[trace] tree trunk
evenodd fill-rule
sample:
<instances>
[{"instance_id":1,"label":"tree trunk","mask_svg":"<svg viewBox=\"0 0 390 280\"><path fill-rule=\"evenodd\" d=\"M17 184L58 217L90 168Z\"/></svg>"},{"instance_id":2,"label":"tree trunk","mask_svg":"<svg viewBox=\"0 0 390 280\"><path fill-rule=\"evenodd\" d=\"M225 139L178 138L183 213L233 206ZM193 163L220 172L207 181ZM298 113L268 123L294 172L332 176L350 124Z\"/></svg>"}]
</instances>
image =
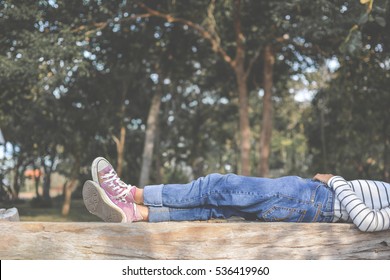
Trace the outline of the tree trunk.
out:
<instances>
[{"instance_id":1,"label":"tree trunk","mask_svg":"<svg viewBox=\"0 0 390 280\"><path fill-rule=\"evenodd\" d=\"M162 89L160 83L157 87L156 92L153 97L147 120L147 124L146 129L144 146L142 160L142 164L139 183L138 187L143 187L149 184L150 172L152 164L153 152L157 129L162 95Z\"/></svg>"},{"instance_id":2,"label":"tree trunk","mask_svg":"<svg viewBox=\"0 0 390 280\"><path fill-rule=\"evenodd\" d=\"M194 178L198 178L204 175L204 157L200 156L201 144L200 137L201 139L201 132L202 126L207 119L207 113L204 112L202 104L200 98L198 98L198 106L196 109L191 126L191 144L190 148L191 152L188 160L190 164L192 170L192 174Z\"/></svg>"},{"instance_id":3,"label":"tree trunk","mask_svg":"<svg viewBox=\"0 0 390 280\"><path fill-rule=\"evenodd\" d=\"M120 134L119 138L120 139L116 138L115 139L117 150L117 163L116 172L120 178L123 170L124 153L126 134L126 128L123 123L120 129Z\"/></svg>"},{"instance_id":4,"label":"tree trunk","mask_svg":"<svg viewBox=\"0 0 390 280\"><path fill-rule=\"evenodd\" d=\"M324 110L325 110L324 106L326 105L322 104L321 103L320 110L320 129L322 153L323 163L323 170L328 170L327 155L326 146L325 127L325 115Z\"/></svg>"},{"instance_id":5,"label":"tree trunk","mask_svg":"<svg viewBox=\"0 0 390 280\"><path fill-rule=\"evenodd\" d=\"M39 191L39 187L41 176L41 168L38 169L34 161L33 165L34 175L34 181L36 197L37 198L39 199L40 197ZM39 172L36 172L36 170L39 170Z\"/></svg>"},{"instance_id":6,"label":"tree trunk","mask_svg":"<svg viewBox=\"0 0 390 280\"><path fill-rule=\"evenodd\" d=\"M260 135L260 155L259 172L259 176L265 177L269 176L269 159L271 148L272 127L273 127L272 121L273 117L272 91L273 83L273 67L275 60L273 51L272 46L269 44L265 46L264 53L264 72L263 81L264 87L263 106L263 110L262 123Z\"/></svg>"},{"instance_id":7,"label":"tree trunk","mask_svg":"<svg viewBox=\"0 0 390 280\"><path fill-rule=\"evenodd\" d=\"M155 138L156 138L154 150L155 150L156 157L155 158L155 181L158 182L162 182L162 168L161 155L160 134L161 130L160 126L157 126L156 129L156 134Z\"/></svg>"},{"instance_id":8,"label":"tree trunk","mask_svg":"<svg viewBox=\"0 0 390 280\"><path fill-rule=\"evenodd\" d=\"M73 178L70 183L66 183L64 190L65 192L64 196L64 200L61 213L62 213L63 216L68 216L70 211L71 200L72 194L75 189L78 182L78 180L74 178Z\"/></svg>"},{"instance_id":9,"label":"tree trunk","mask_svg":"<svg viewBox=\"0 0 390 280\"><path fill-rule=\"evenodd\" d=\"M113 224L97 222L81 223L15 222L5 222L1 224L0 239L0 259L33 259L60 260L71 259L75 260L90 259L131 259L182 260L186 259L201 260L260 260L282 259L291 260L299 259L308 260L326 259L330 260L343 259L381 259L386 260L390 259L390 236L389 231L370 233L360 232L353 224L309 223L288 223L234 222L210 223L188 222Z\"/></svg>"},{"instance_id":10,"label":"tree trunk","mask_svg":"<svg viewBox=\"0 0 390 280\"><path fill-rule=\"evenodd\" d=\"M385 122L383 131L384 135L384 148L383 163L384 161L383 179L384 181L389 182L390 180L390 160L389 156L390 150L390 131L388 122Z\"/></svg>"},{"instance_id":11,"label":"tree trunk","mask_svg":"<svg viewBox=\"0 0 390 280\"><path fill-rule=\"evenodd\" d=\"M14 169L13 183L12 190L11 194L13 202L14 200L15 202L18 198L20 187L20 175L21 177L20 170L21 165L22 167L23 158L22 160L22 155L19 155L17 158L16 167L15 165Z\"/></svg>"},{"instance_id":12,"label":"tree trunk","mask_svg":"<svg viewBox=\"0 0 390 280\"><path fill-rule=\"evenodd\" d=\"M236 67L236 78L238 86L239 100L239 113L240 135L240 143L241 165L241 174L245 176L249 176L251 172L250 169L250 151L251 147L250 138L250 132L249 115L248 92L247 87L246 80L243 69L240 67Z\"/></svg>"},{"instance_id":13,"label":"tree trunk","mask_svg":"<svg viewBox=\"0 0 390 280\"><path fill-rule=\"evenodd\" d=\"M234 70L236 78L238 90L239 98L239 114L240 134L241 138L240 141L241 163L241 174L247 176L251 175L250 160L250 152L251 148L250 137L249 108L248 99L247 78L247 74L245 70L245 37L242 31L241 25L240 14L240 8L241 0L235 0L234 3L235 8L234 11L234 26L236 38L236 56L233 64L231 64Z\"/></svg>"},{"instance_id":14,"label":"tree trunk","mask_svg":"<svg viewBox=\"0 0 390 280\"><path fill-rule=\"evenodd\" d=\"M44 173L43 188L43 194L42 196L44 201L49 203L51 200L50 194L51 180L51 175L53 170L54 164L55 155L51 153L50 158L50 165L48 166L46 166L44 158L41 159L42 164L44 168L45 174Z\"/></svg>"},{"instance_id":15,"label":"tree trunk","mask_svg":"<svg viewBox=\"0 0 390 280\"><path fill-rule=\"evenodd\" d=\"M76 187L77 186L80 169L81 164L80 162L80 158L78 155L75 159L75 162L72 169L71 175L71 179L70 183L67 183L64 189L65 193L64 194L64 200L62 208L62 215L67 217L70 211L71 200L72 194Z\"/></svg>"},{"instance_id":16,"label":"tree trunk","mask_svg":"<svg viewBox=\"0 0 390 280\"><path fill-rule=\"evenodd\" d=\"M126 127L124 121L126 108L125 101L127 93L128 88L128 84L127 80L123 80L122 89L121 102L121 106L119 111L120 125L120 129L119 138L115 136L113 136L113 138L116 144L117 152L117 162L116 171L118 176L121 177L123 169L124 158L124 154L126 135Z\"/></svg>"}]
</instances>

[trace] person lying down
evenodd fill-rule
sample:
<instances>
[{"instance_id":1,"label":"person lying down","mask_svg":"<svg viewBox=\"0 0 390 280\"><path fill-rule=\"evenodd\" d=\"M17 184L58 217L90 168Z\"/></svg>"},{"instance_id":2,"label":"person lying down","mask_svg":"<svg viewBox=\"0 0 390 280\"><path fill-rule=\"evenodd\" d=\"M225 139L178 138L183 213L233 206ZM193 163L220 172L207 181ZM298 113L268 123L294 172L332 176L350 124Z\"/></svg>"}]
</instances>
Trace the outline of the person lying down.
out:
<instances>
[{"instance_id":1,"label":"person lying down","mask_svg":"<svg viewBox=\"0 0 390 280\"><path fill-rule=\"evenodd\" d=\"M97 216L106 222L128 223L144 221L150 222L208 220L217 218L222 219L238 216L248 220L257 220L263 222L279 222L332 223L339 222L355 224L359 230L367 232L381 231L390 229L390 183L372 180L360 180L346 181L343 177L330 174L317 174L312 178L302 178L298 176L287 176L273 179L256 177L241 176L234 174L210 174L192 181L186 184L171 184L149 185L141 188L124 183L118 176L111 164L105 158L99 157L93 161L91 170L92 179L85 182L82 193L85 205L89 212Z\"/></svg>"}]
</instances>

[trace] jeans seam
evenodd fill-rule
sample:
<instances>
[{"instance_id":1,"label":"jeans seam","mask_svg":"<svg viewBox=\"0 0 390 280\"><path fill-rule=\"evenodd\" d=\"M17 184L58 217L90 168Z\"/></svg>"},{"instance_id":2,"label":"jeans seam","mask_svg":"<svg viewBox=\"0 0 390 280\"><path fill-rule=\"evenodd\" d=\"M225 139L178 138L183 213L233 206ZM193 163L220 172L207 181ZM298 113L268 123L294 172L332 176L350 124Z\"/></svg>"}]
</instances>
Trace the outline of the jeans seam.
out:
<instances>
[{"instance_id":1,"label":"jeans seam","mask_svg":"<svg viewBox=\"0 0 390 280\"><path fill-rule=\"evenodd\" d=\"M312 221L315 222L317 221L319 216L321 212L322 207L322 203L318 203L316 206L318 207L316 207L317 209L315 215Z\"/></svg>"},{"instance_id":2,"label":"jeans seam","mask_svg":"<svg viewBox=\"0 0 390 280\"><path fill-rule=\"evenodd\" d=\"M280 197L295 201L300 202L298 203L308 204L308 205L312 204L312 201L302 200L298 198L291 196L286 195L282 193L279 192L275 195L278 197Z\"/></svg>"},{"instance_id":3,"label":"jeans seam","mask_svg":"<svg viewBox=\"0 0 390 280\"><path fill-rule=\"evenodd\" d=\"M274 205L262 214L263 219L273 221L282 221L292 216L293 212L298 213L299 215L299 219L297 219L297 222L301 222L304 218L307 212L305 209L295 208L280 206ZM276 209L281 209L289 211L289 215L286 216L280 219L267 219L266 217L270 212L271 214L274 210L278 210Z\"/></svg>"},{"instance_id":4,"label":"jeans seam","mask_svg":"<svg viewBox=\"0 0 390 280\"><path fill-rule=\"evenodd\" d=\"M173 203L186 203L194 201L208 197L214 194L228 194L241 195L245 195L261 197L261 198L264 197L265 198L266 196L260 194L262 193L254 192L238 192L232 191L234 192L228 191L210 191L212 192L202 194L200 197L192 197L188 199L184 200L177 200L171 201L173 200L167 201L168 204Z\"/></svg>"}]
</instances>

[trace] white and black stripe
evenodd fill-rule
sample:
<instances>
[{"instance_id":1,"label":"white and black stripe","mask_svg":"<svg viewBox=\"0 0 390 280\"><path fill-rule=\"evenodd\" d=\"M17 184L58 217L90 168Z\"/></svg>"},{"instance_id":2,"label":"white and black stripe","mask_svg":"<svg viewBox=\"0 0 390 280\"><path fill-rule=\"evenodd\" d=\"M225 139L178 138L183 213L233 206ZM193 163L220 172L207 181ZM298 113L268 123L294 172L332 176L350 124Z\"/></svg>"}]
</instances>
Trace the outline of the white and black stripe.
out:
<instances>
[{"instance_id":1,"label":"white and black stripe","mask_svg":"<svg viewBox=\"0 0 390 280\"><path fill-rule=\"evenodd\" d=\"M381 181L363 180L346 181L345 179L339 176L334 176L329 180L328 185L334 190L335 194L334 209L335 217L334 222L340 221L343 222L352 222L362 231L368 231L370 232L390 229L390 184Z\"/></svg>"}]
</instances>

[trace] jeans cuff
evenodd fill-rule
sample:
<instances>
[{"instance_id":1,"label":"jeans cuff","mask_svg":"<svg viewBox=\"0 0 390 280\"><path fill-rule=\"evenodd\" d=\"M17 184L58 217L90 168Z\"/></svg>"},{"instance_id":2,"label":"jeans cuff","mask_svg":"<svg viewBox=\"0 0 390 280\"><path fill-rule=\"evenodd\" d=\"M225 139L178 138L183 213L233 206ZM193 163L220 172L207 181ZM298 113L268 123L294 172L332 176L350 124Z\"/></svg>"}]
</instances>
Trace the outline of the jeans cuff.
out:
<instances>
[{"instance_id":1,"label":"jeans cuff","mask_svg":"<svg viewBox=\"0 0 390 280\"><path fill-rule=\"evenodd\" d=\"M168 207L156 207L150 206L148 207L149 211L148 220L150 222L161 222L170 221L170 211Z\"/></svg>"},{"instance_id":2,"label":"jeans cuff","mask_svg":"<svg viewBox=\"0 0 390 280\"><path fill-rule=\"evenodd\" d=\"M160 185L153 185L145 186L144 189L144 195L143 193L144 199L144 205L151 206L161 207L163 206L162 201L162 190L163 186L162 184Z\"/></svg>"}]
</instances>

